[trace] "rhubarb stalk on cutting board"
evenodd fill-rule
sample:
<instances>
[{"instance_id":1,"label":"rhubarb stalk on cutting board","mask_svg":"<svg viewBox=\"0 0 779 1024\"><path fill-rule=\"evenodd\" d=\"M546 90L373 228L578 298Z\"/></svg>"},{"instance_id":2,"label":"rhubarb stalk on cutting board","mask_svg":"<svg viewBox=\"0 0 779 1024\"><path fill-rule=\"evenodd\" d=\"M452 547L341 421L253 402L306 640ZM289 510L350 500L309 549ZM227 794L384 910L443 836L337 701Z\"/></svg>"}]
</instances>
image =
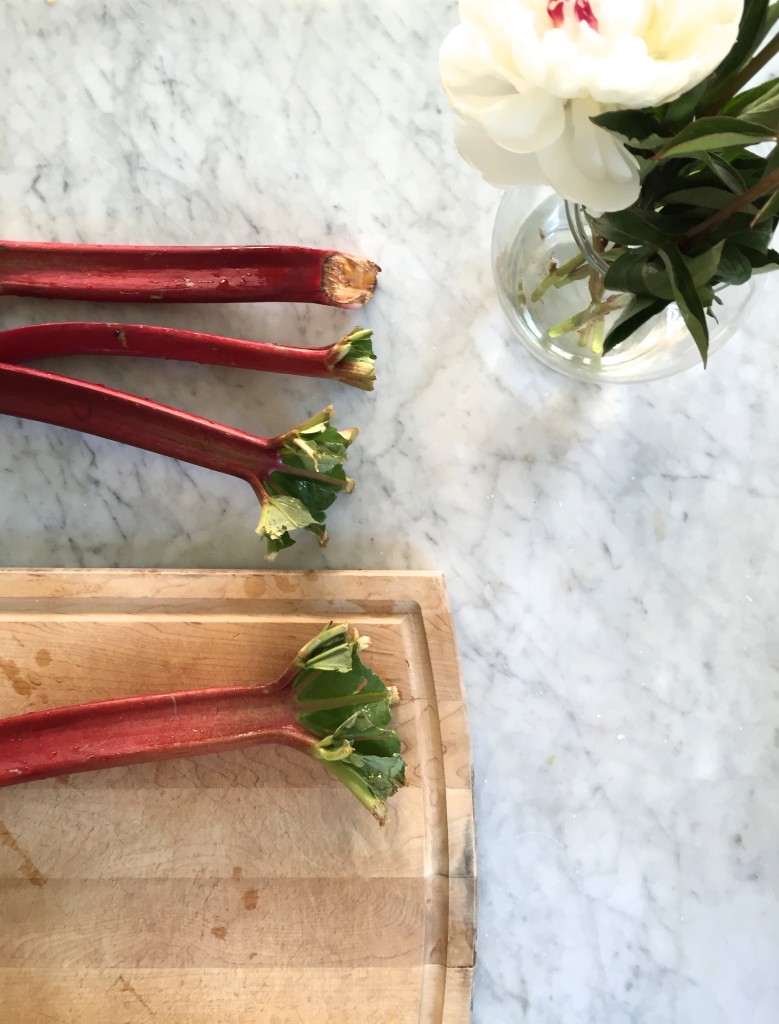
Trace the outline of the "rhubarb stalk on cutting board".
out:
<instances>
[{"instance_id":1,"label":"rhubarb stalk on cutting board","mask_svg":"<svg viewBox=\"0 0 779 1024\"><path fill-rule=\"evenodd\" d=\"M356 429L338 430L331 425L332 407L328 407L305 423L269 440L156 402L99 385L36 370L0 363L0 413L82 431L242 478L251 485L263 508L257 532L266 541L266 557L272 561L279 551L295 544L289 533L300 528L314 534L322 546L327 542L326 511L341 492L351 493L355 483L343 472L348 448L358 433Z\"/></svg>"},{"instance_id":2,"label":"rhubarb stalk on cutting board","mask_svg":"<svg viewBox=\"0 0 779 1024\"><path fill-rule=\"evenodd\" d=\"M0 294L49 298L133 302L303 302L350 308L361 307L372 297L380 268L370 260L332 250L284 246L170 247L91 245L0 241Z\"/></svg>"},{"instance_id":3,"label":"rhubarb stalk on cutting board","mask_svg":"<svg viewBox=\"0 0 779 1024\"><path fill-rule=\"evenodd\" d=\"M331 379L365 390L372 390L376 379L371 330L358 327L334 344L313 349L257 342L165 327L115 323L82 323L76 322L33 325L0 331L0 363L18 364L51 357L78 355L113 355L178 360L252 370Z\"/></svg>"},{"instance_id":4,"label":"rhubarb stalk on cutting board","mask_svg":"<svg viewBox=\"0 0 779 1024\"><path fill-rule=\"evenodd\" d=\"M369 642L346 624L330 624L300 650L289 668L274 683L251 686L213 688L117 699L51 709L0 720L0 787L85 771L185 757L269 743L285 745L307 753L343 783L382 825L386 820L386 801L406 782L398 735L391 727L391 705L399 700L398 694L365 665L359 655Z\"/></svg>"}]
</instances>

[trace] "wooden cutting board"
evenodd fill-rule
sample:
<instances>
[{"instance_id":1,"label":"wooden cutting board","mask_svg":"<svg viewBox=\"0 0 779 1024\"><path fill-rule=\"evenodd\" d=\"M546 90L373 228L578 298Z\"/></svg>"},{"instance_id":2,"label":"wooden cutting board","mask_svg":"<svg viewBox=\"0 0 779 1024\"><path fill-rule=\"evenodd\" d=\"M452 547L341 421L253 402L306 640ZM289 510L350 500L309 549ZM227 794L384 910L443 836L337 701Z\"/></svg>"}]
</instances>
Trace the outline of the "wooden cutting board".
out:
<instances>
[{"instance_id":1,"label":"wooden cutting board","mask_svg":"<svg viewBox=\"0 0 779 1024\"><path fill-rule=\"evenodd\" d=\"M267 747L80 775L0 789L0 1022L28 1024L463 1024L469 1020L474 948L475 881L470 751L466 714L451 620L442 577L435 574L342 572L40 571L0 570L0 717L100 698L271 680L287 665L297 649L330 619L351 622L374 641L364 659L404 698L394 712L408 765L408 787L390 801L390 820L383 830L344 788L296 750Z\"/></svg>"}]
</instances>

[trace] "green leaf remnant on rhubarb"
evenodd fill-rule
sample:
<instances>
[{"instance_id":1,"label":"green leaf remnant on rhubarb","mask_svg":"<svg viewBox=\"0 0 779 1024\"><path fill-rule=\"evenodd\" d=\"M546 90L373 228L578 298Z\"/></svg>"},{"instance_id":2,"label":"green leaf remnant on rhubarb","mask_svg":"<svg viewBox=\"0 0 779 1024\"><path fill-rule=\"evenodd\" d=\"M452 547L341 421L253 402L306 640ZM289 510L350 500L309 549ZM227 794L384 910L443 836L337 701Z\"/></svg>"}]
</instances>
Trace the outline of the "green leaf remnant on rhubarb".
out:
<instances>
[{"instance_id":1,"label":"green leaf remnant on rhubarb","mask_svg":"<svg viewBox=\"0 0 779 1024\"><path fill-rule=\"evenodd\" d=\"M333 358L332 371L341 382L364 390L372 390L376 379L375 364L376 357L372 346L372 330L359 327L333 346Z\"/></svg>"},{"instance_id":2,"label":"green leaf remnant on rhubarb","mask_svg":"<svg viewBox=\"0 0 779 1024\"><path fill-rule=\"evenodd\" d=\"M398 700L397 690L388 686L361 661L360 654L369 641L347 625L330 625L300 651L296 662L300 671L293 684L298 719L303 728L319 739L311 753L356 796L382 825L386 819L386 800L405 784L405 764L400 754L400 739L391 726L391 705Z\"/></svg>"},{"instance_id":3,"label":"green leaf remnant on rhubarb","mask_svg":"<svg viewBox=\"0 0 779 1024\"><path fill-rule=\"evenodd\" d=\"M326 512L341 491L352 491L354 482L346 476L343 467L347 457L347 451L357 434L356 430L339 431L331 425L332 407L328 407L310 420L278 438L281 463L290 471L276 470L264 481L265 496L262 501L262 513L256 533L266 541L266 559L272 561L281 549L291 547L295 542L290 535L292 530L303 529L314 534L321 545L327 544L328 535L325 526Z\"/></svg>"}]
</instances>

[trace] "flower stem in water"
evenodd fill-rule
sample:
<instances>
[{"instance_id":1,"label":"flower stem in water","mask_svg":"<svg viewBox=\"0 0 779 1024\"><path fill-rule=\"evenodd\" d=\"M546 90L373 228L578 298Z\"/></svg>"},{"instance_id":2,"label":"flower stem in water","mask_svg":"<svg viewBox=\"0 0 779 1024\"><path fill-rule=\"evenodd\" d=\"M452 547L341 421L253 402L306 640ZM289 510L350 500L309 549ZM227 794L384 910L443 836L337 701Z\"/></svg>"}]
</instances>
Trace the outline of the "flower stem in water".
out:
<instances>
[{"instance_id":1,"label":"flower stem in water","mask_svg":"<svg viewBox=\"0 0 779 1024\"><path fill-rule=\"evenodd\" d=\"M586 278L589 272L588 266L581 254L577 255L550 273L543 279L531 295L531 301L539 302L550 288L559 288L574 281Z\"/></svg>"},{"instance_id":2,"label":"flower stem in water","mask_svg":"<svg viewBox=\"0 0 779 1024\"><path fill-rule=\"evenodd\" d=\"M555 339L559 338L566 334L586 329L597 323L602 324L606 316L615 311L625 307L631 298L631 294L619 293L610 296L602 301L593 301L585 309L550 328L547 333L550 338Z\"/></svg>"}]
</instances>

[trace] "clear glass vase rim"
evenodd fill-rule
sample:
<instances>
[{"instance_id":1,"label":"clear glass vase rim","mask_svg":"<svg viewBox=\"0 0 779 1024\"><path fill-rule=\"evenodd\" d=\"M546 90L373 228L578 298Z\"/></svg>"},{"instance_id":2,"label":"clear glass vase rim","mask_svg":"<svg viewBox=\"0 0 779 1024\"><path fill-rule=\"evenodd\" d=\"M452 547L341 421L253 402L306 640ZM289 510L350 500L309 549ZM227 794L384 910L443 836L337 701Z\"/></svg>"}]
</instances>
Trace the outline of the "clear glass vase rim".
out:
<instances>
[{"instance_id":1,"label":"clear glass vase rim","mask_svg":"<svg viewBox=\"0 0 779 1024\"><path fill-rule=\"evenodd\" d=\"M603 276L607 273L610 265L594 248L592 242L592 232L587 219L586 206L564 200L564 204L567 221L574 241L587 262ZM714 286L714 292L719 293L728 287L723 281Z\"/></svg>"},{"instance_id":2,"label":"clear glass vase rim","mask_svg":"<svg viewBox=\"0 0 779 1024\"><path fill-rule=\"evenodd\" d=\"M573 238L586 261L601 274L605 275L609 268L609 264L595 250L592 243L592 233L586 218L586 208L582 205L565 200L565 210L568 223Z\"/></svg>"}]
</instances>

